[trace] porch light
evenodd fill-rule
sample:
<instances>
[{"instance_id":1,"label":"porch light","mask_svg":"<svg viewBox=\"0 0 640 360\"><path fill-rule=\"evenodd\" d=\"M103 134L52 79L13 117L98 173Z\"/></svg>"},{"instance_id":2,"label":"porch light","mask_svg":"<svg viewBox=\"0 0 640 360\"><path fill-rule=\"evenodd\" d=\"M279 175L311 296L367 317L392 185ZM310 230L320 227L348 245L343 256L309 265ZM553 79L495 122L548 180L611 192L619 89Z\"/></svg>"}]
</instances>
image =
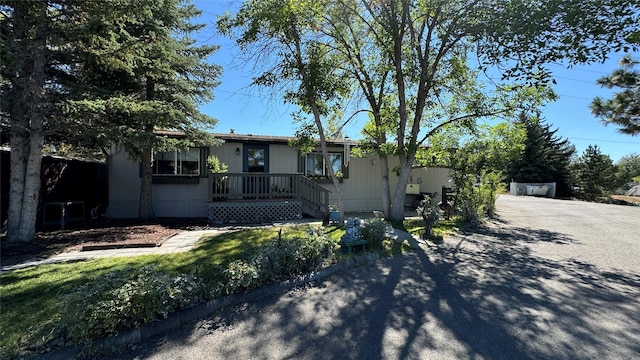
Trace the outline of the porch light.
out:
<instances>
[{"instance_id":1,"label":"porch light","mask_svg":"<svg viewBox=\"0 0 640 360\"><path fill-rule=\"evenodd\" d=\"M240 154L240 150L238 146L235 151L235 153L238 157Z\"/></svg>"}]
</instances>

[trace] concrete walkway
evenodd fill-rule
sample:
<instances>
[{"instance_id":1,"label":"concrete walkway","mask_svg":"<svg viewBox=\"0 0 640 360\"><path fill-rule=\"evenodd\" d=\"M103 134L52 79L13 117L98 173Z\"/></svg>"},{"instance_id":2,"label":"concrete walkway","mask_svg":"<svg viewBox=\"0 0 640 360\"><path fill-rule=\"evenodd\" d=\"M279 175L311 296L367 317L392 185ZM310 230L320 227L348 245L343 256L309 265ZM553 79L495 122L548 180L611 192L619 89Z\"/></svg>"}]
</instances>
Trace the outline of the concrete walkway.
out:
<instances>
[{"instance_id":1,"label":"concrete walkway","mask_svg":"<svg viewBox=\"0 0 640 360\"><path fill-rule=\"evenodd\" d=\"M48 258L37 258L18 264L0 267L2 272L9 271L47 264L87 260L100 258L113 257L134 256L160 254L166 254L189 251L203 235L214 235L230 231L227 229L207 229L209 230L187 231L178 234L166 240L161 246L153 247L129 248L99 250L83 251L75 251L58 254Z\"/></svg>"},{"instance_id":2,"label":"concrete walkway","mask_svg":"<svg viewBox=\"0 0 640 360\"><path fill-rule=\"evenodd\" d=\"M222 227L212 229L193 231L185 231L170 238L157 247L124 248L114 249L83 251L76 251L61 253L48 258L36 258L17 264L4 266L0 267L0 272L6 272L40 265L88 260L100 258L133 256L176 253L190 251L200 238L204 236L216 236L223 233L242 229L242 227ZM405 242L410 246L416 248L422 240L398 229L393 229L388 236L399 242ZM283 222L275 223L271 225L277 227L303 223L313 225L321 225L321 222L315 221L294 220L289 222Z\"/></svg>"}]
</instances>

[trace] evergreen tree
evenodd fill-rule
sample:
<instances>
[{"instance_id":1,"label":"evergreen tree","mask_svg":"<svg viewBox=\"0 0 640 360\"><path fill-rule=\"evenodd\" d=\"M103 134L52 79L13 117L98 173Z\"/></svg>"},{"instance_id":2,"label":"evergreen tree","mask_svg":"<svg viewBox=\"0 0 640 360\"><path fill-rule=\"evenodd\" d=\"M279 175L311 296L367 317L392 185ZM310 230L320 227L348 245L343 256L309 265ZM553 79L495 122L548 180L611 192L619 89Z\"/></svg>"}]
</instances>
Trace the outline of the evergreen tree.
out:
<instances>
[{"instance_id":1,"label":"evergreen tree","mask_svg":"<svg viewBox=\"0 0 640 360\"><path fill-rule=\"evenodd\" d=\"M0 0L0 108L0 127L8 133L11 150L9 216L7 237L10 242L25 242L33 239L39 200L41 161L44 144L54 141L80 144L89 148L100 148L112 142L122 145L136 157L145 159L143 188L151 190L151 155L153 150L191 146L203 134L202 126L212 125L214 121L197 110L198 101L209 100L220 69L204 61L216 48L196 45L188 36L202 26L190 24L189 19L198 13L194 7L179 0L68 1L64 0ZM157 136L156 129L181 130L186 136L184 141ZM146 196L141 203L141 213L145 216L152 216L150 191L142 191Z\"/></svg>"},{"instance_id":2,"label":"evergreen tree","mask_svg":"<svg viewBox=\"0 0 640 360\"><path fill-rule=\"evenodd\" d=\"M524 150L521 157L517 160L508 164L506 174L508 180L519 182L556 182L556 197L571 197L571 178L570 161L575 152L575 147L566 139L562 139L556 135L558 129L552 130L550 125L536 118L532 118L521 114L519 121L525 128L527 133Z\"/></svg>"},{"instance_id":3,"label":"evergreen tree","mask_svg":"<svg viewBox=\"0 0 640 360\"><path fill-rule=\"evenodd\" d=\"M90 146L121 145L135 159L142 162L139 213L139 219L154 218L152 203L152 178L153 152L178 149L185 149L198 143L213 143L205 130L214 126L216 121L198 110L198 103L212 99L212 90L217 84L220 68L207 62L207 58L216 51L217 47L208 45L196 46L190 35L204 26L190 23L190 19L201 12L182 0L126 0L116 9L105 12L101 3L95 2L87 11L86 28L78 43L81 50L78 55L84 61L77 73L84 83L75 90L84 94L85 99L73 102L71 116L77 120L76 132L67 136ZM171 136L157 130L175 130L184 135L179 137ZM85 131L90 121L92 131Z\"/></svg>"},{"instance_id":4,"label":"evergreen tree","mask_svg":"<svg viewBox=\"0 0 640 360\"><path fill-rule=\"evenodd\" d=\"M41 163L43 146L49 135L65 127L65 119L62 115L61 99L67 95L67 88L62 85L69 67L69 48L65 45L70 34L69 28L70 24L57 20L74 18L81 8L78 3L73 6L61 1L34 0L30 1L0 0L0 94L2 98L0 102L0 124L3 133L9 133L10 159L10 186L7 233L7 239L11 242L29 242L34 236L37 211L39 203Z\"/></svg>"},{"instance_id":5,"label":"evergreen tree","mask_svg":"<svg viewBox=\"0 0 640 360\"><path fill-rule=\"evenodd\" d=\"M626 155L620 158L616 164L618 168L618 176L622 184L634 181L636 182L640 182L640 153L631 153L633 154Z\"/></svg>"},{"instance_id":6,"label":"evergreen tree","mask_svg":"<svg viewBox=\"0 0 640 360\"><path fill-rule=\"evenodd\" d=\"M578 196L583 199L591 201L595 201L598 197L606 196L618 188L618 184L616 174L616 168L611 158L607 155L601 153L600 149L596 146L589 145L580 158L577 159L573 165L573 172L578 190Z\"/></svg>"},{"instance_id":7,"label":"evergreen tree","mask_svg":"<svg viewBox=\"0 0 640 360\"><path fill-rule=\"evenodd\" d=\"M634 66L640 64L640 61L634 59L629 56L624 56L620 62L621 68L614 71L611 75L600 78L597 82L600 85L609 89L616 88L622 89L610 99L606 100L598 97L593 100L591 106L592 113L597 117L601 118L604 125L613 124L620 126L619 131L622 133L634 136L640 134L640 72L632 70Z\"/></svg>"}]
</instances>

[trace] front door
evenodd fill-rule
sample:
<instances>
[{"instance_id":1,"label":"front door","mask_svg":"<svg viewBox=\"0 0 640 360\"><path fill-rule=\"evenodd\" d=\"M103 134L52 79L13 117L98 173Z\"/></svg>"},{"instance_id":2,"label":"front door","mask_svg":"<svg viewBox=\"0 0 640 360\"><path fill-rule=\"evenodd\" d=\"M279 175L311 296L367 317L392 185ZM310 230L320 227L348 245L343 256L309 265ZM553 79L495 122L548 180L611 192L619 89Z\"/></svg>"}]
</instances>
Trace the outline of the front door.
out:
<instances>
[{"instance_id":1,"label":"front door","mask_svg":"<svg viewBox=\"0 0 640 360\"><path fill-rule=\"evenodd\" d=\"M246 179L244 185L244 192L252 195L249 197L259 197L259 194L266 194L268 191L268 182L266 176L259 176L257 173L269 173L269 149L268 145L250 144L245 144L243 148L243 171L246 173L255 173L256 176L251 176Z\"/></svg>"}]
</instances>

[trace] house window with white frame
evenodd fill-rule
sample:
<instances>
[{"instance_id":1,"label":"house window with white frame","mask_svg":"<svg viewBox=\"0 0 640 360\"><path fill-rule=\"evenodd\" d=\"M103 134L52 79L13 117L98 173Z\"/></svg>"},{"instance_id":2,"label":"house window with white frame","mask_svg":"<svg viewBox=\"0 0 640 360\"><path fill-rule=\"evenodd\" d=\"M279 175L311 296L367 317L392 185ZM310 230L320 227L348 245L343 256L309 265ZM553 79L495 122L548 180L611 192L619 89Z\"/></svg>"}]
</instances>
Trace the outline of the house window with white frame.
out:
<instances>
[{"instance_id":1,"label":"house window with white frame","mask_svg":"<svg viewBox=\"0 0 640 360\"><path fill-rule=\"evenodd\" d=\"M322 153L308 153L305 158L305 176L312 178L328 178L329 176L328 167L324 160ZM339 178L343 177L343 154L341 153L329 152L330 165L334 172Z\"/></svg>"},{"instance_id":2,"label":"house window with white frame","mask_svg":"<svg viewBox=\"0 0 640 360\"><path fill-rule=\"evenodd\" d=\"M171 175L194 176L199 176L201 172L200 163L201 157L199 148L192 148L187 150L177 150L160 152L154 153L153 172L154 175Z\"/></svg>"}]
</instances>

